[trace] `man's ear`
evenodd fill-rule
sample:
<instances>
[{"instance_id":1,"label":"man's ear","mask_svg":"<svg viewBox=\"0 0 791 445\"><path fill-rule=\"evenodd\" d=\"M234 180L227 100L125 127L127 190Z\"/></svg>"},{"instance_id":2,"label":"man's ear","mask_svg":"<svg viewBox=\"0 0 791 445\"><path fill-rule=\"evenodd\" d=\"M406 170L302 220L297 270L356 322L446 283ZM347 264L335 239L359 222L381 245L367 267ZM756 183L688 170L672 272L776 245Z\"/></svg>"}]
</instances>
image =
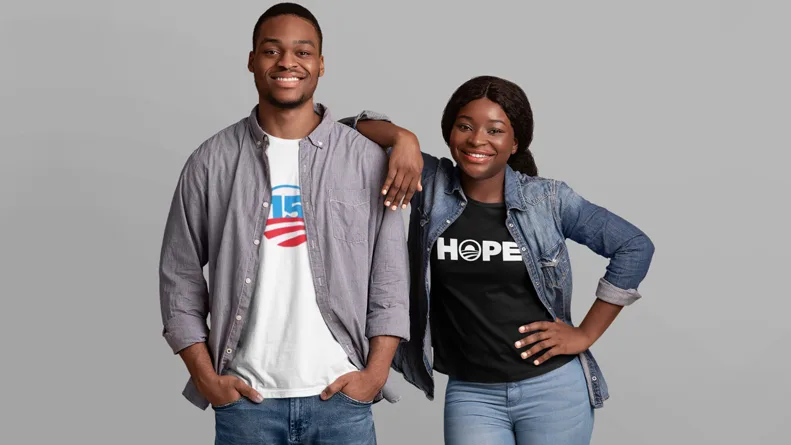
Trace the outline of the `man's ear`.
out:
<instances>
[{"instance_id":1,"label":"man's ear","mask_svg":"<svg viewBox=\"0 0 791 445\"><path fill-rule=\"evenodd\" d=\"M322 54L320 57L320 62L319 77L322 77L324 74L324 58Z\"/></svg>"},{"instance_id":2,"label":"man's ear","mask_svg":"<svg viewBox=\"0 0 791 445\"><path fill-rule=\"evenodd\" d=\"M254 72L253 68L254 52L255 51L250 51L248 59L248 70L252 73Z\"/></svg>"}]
</instances>

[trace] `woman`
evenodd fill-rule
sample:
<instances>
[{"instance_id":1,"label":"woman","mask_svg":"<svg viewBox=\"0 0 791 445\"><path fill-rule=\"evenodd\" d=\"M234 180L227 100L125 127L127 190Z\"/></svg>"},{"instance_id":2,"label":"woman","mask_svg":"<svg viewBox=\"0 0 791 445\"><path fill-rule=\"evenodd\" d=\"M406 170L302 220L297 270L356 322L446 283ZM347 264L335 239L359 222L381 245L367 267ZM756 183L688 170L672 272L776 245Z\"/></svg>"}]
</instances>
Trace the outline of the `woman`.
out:
<instances>
[{"instance_id":1,"label":"woman","mask_svg":"<svg viewBox=\"0 0 791 445\"><path fill-rule=\"evenodd\" d=\"M411 306L411 341L400 346L392 366L433 399L433 370L449 375L445 404L445 441L450 445L485 444L588 444L591 438L595 408L601 407L608 396L606 384L589 348L601 336L622 308L640 298L636 289L647 273L654 249L648 237L631 223L577 195L566 183L539 177L530 148L533 132L532 110L525 94L515 83L486 75L472 79L460 86L449 100L441 120L442 133L455 163L423 153L422 189L412 197L409 236L412 275ZM571 239L610 259L608 268L598 284L597 299L578 328L571 321L572 276L565 240ZM414 135L382 118L362 115L351 125L380 145L393 147L392 157L417 157L418 145Z\"/></svg>"}]
</instances>

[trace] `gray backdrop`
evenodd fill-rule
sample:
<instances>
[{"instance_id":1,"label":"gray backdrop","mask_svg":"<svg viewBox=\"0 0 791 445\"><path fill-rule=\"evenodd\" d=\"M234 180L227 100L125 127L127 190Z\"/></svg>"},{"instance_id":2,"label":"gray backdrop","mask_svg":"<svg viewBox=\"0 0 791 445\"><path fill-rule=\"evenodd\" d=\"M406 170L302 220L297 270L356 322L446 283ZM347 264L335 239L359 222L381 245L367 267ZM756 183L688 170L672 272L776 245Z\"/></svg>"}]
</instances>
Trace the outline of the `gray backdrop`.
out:
<instances>
[{"instance_id":1,"label":"gray backdrop","mask_svg":"<svg viewBox=\"0 0 791 445\"><path fill-rule=\"evenodd\" d=\"M593 444L785 444L790 418L788 297L785 281L791 248L787 237L789 180L786 170L789 145L789 6L783 2L735 1L596 2L458 1L367 1L304 1L318 17L325 33L326 72L316 95L338 118L367 108L385 112L418 135L425 152L446 154L438 123L446 100L458 85L474 75L493 74L513 80L525 89L535 110L536 134L533 149L542 175L565 180L587 198L626 217L650 234L657 247L654 263L641 289L644 299L625 310L595 347L613 396L597 414ZM246 63L253 24L271 2L50 0L34 2L3 1L0 10L0 228L2 298L0 332L2 340L0 442L12 444L58 443L70 437L84 444L162 444L213 443L213 414L195 409L179 394L188 372L162 339L157 286L158 255L167 209L176 178L188 154L210 135L248 114L257 97ZM445 377L438 378L438 398L432 403L396 375L404 399L396 405L377 404L375 413L380 444L441 444ZM570 241L574 270L575 322L583 318L607 261Z\"/></svg>"}]
</instances>

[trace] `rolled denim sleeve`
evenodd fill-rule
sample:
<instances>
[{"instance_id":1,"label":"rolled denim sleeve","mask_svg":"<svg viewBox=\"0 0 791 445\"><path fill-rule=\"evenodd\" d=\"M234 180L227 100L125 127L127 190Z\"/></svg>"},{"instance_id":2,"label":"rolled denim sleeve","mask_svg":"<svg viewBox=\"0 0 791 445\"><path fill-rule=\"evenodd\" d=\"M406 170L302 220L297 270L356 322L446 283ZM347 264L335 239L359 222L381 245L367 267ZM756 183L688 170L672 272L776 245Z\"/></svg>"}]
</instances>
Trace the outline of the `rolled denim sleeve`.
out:
<instances>
[{"instance_id":1,"label":"rolled denim sleeve","mask_svg":"<svg viewBox=\"0 0 791 445\"><path fill-rule=\"evenodd\" d=\"M378 120L382 121L391 122L390 118L384 114L369 110L364 110L355 116L351 116L342 118L337 121L352 128L356 130L358 122L368 120Z\"/></svg>"},{"instance_id":2,"label":"rolled denim sleeve","mask_svg":"<svg viewBox=\"0 0 791 445\"><path fill-rule=\"evenodd\" d=\"M364 110L355 116L351 116L339 119L339 123L346 125L356 130L357 130L357 126L360 121L370 120L385 121L383 122L393 123L388 116L384 114L369 110ZM392 153L392 147L382 147L388 156Z\"/></svg>"},{"instance_id":3,"label":"rolled denim sleeve","mask_svg":"<svg viewBox=\"0 0 791 445\"><path fill-rule=\"evenodd\" d=\"M371 149L367 158L367 171L377 172L371 176L371 213L370 220L375 226L373 232L373 251L369 284L368 307L366 325L366 337L371 338L384 335L398 337L407 342L410 338L409 323L409 287L408 256L404 223L401 211L391 211L382 205L378 187L384 180L387 167L387 159L380 149Z\"/></svg>"},{"instance_id":4,"label":"rolled denim sleeve","mask_svg":"<svg viewBox=\"0 0 791 445\"><path fill-rule=\"evenodd\" d=\"M209 331L207 324L208 308L208 289L203 273L203 268L208 262L207 247L208 243L206 193L206 167L198 160L197 151L190 156L181 173L171 203L166 223L160 255L159 276L160 303L164 337L174 354L193 344L206 341Z\"/></svg>"},{"instance_id":5,"label":"rolled denim sleeve","mask_svg":"<svg viewBox=\"0 0 791 445\"><path fill-rule=\"evenodd\" d=\"M597 297L604 301L621 306L630 305L640 298L638 287L647 274L654 252L654 245L647 235L635 226L624 219L604 208L588 201L575 192L572 188L562 181L555 181L556 189L555 198L556 213L565 236L576 242L586 246L594 252L609 259L606 272L599 282L596 293Z\"/></svg>"}]
</instances>

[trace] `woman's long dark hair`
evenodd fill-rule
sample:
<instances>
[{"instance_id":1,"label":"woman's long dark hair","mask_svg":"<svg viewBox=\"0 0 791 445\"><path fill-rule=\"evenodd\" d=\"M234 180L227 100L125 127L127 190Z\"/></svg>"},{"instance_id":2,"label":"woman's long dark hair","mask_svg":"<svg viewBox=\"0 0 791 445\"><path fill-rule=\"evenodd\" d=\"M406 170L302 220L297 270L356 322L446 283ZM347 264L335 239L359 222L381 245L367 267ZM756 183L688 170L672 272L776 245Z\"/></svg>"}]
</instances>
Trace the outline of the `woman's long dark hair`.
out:
<instances>
[{"instance_id":1,"label":"woman's long dark hair","mask_svg":"<svg viewBox=\"0 0 791 445\"><path fill-rule=\"evenodd\" d=\"M444 110L441 122L442 133L445 141L449 144L450 134L459 111L470 102L477 99L486 98L498 104L504 111L513 127L518 144L517 150L509 159L508 164L515 170L531 176L537 176L538 172L533 156L529 149L533 136L534 124L532 110L525 92L517 85L509 81L493 76L481 76L470 79L460 86L452 95Z\"/></svg>"}]
</instances>

